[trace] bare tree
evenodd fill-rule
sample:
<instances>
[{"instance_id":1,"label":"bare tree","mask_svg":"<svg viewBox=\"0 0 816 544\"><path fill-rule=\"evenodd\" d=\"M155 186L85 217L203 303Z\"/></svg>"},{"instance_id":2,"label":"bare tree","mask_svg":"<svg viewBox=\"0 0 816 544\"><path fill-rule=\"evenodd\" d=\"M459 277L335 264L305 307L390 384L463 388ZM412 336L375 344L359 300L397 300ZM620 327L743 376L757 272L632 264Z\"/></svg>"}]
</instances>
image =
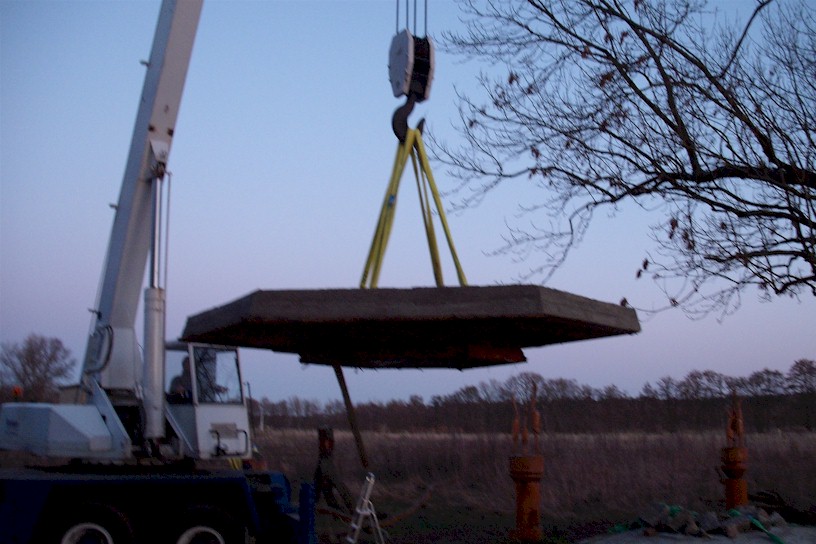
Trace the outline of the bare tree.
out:
<instances>
[{"instance_id":1,"label":"bare tree","mask_svg":"<svg viewBox=\"0 0 816 544\"><path fill-rule=\"evenodd\" d=\"M597 396L599 400L622 399L630 399L629 395L624 391L620 389L617 385L612 384L604 387L599 391Z\"/></svg>"},{"instance_id":2,"label":"bare tree","mask_svg":"<svg viewBox=\"0 0 816 544\"><path fill-rule=\"evenodd\" d=\"M730 393L731 389L728 383L728 378L722 374L709 370L703 371L693 370L686 375L686 377L677 384L677 390L680 398L689 399L720 398L726 397Z\"/></svg>"},{"instance_id":3,"label":"bare tree","mask_svg":"<svg viewBox=\"0 0 816 544\"><path fill-rule=\"evenodd\" d=\"M663 400L676 399L680 398L678 382L673 378L669 376L664 376L657 380L654 390L657 392L657 398Z\"/></svg>"},{"instance_id":4,"label":"bare tree","mask_svg":"<svg viewBox=\"0 0 816 544\"><path fill-rule=\"evenodd\" d=\"M76 360L72 358L70 352L59 339L30 334L21 344L13 343L3 343L0 349L0 384L22 388L22 400L38 402L55 401L58 393L57 388L70 374L76 364Z\"/></svg>"},{"instance_id":5,"label":"bare tree","mask_svg":"<svg viewBox=\"0 0 816 544\"><path fill-rule=\"evenodd\" d=\"M746 396L768 396L785 394L786 390L786 384L785 375L780 371L766 368L752 373L742 383L743 392L740 392Z\"/></svg>"},{"instance_id":6,"label":"bare tree","mask_svg":"<svg viewBox=\"0 0 816 544\"><path fill-rule=\"evenodd\" d=\"M520 212L532 217L530 229L512 228L499 252L541 258L519 279L546 281L583 237L597 210L623 211L629 203L652 211L657 218L649 233L656 244L632 270L652 278L667 296L664 308L680 306L691 315L728 314L739 308L741 295L749 285L758 287L761 296L816 294L816 77L816 9L800 0L757 0L743 4L741 19L709 9L705 0L463 0L464 32L443 34L442 47L457 55L485 60L497 68L479 77L484 97L459 93L462 141L456 146L430 138L436 159L450 166L458 181L459 206L473 206L506 180L524 180L544 190L540 201L520 203Z\"/></svg>"},{"instance_id":7,"label":"bare tree","mask_svg":"<svg viewBox=\"0 0 816 544\"><path fill-rule=\"evenodd\" d=\"M481 398L488 402L495 403L509 400L510 395L505 386L500 382L494 378L492 378L486 382L480 382L478 386Z\"/></svg>"},{"instance_id":8,"label":"bare tree","mask_svg":"<svg viewBox=\"0 0 816 544\"><path fill-rule=\"evenodd\" d=\"M535 387L539 400L547 401L552 400L544 396L544 388L545 379L538 373L528 371L524 371L509 378L505 381L504 386L508 394L507 398L514 398L520 403L529 398L530 393Z\"/></svg>"},{"instance_id":9,"label":"bare tree","mask_svg":"<svg viewBox=\"0 0 816 544\"><path fill-rule=\"evenodd\" d=\"M477 387L472 385L468 385L461 388L454 393L449 398L450 401L463 404L478 404L483 400Z\"/></svg>"},{"instance_id":10,"label":"bare tree","mask_svg":"<svg viewBox=\"0 0 816 544\"><path fill-rule=\"evenodd\" d=\"M787 390L792 393L816 393L816 361L802 358L794 362L787 374Z\"/></svg>"},{"instance_id":11,"label":"bare tree","mask_svg":"<svg viewBox=\"0 0 816 544\"><path fill-rule=\"evenodd\" d=\"M643 399L655 399L659 398L659 392L650 382L646 382L642 388L639 394L638 398Z\"/></svg>"}]
</instances>

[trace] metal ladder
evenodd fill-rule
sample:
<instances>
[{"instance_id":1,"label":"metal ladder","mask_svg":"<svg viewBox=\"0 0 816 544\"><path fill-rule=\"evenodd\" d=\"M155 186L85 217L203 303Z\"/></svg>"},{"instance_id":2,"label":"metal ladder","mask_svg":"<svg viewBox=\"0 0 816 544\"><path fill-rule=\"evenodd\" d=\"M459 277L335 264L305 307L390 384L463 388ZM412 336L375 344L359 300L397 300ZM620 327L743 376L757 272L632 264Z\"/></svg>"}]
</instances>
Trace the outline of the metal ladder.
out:
<instances>
[{"instance_id":1,"label":"metal ladder","mask_svg":"<svg viewBox=\"0 0 816 544\"><path fill-rule=\"evenodd\" d=\"M359 534L366 519L371 518L373 524L375 540L378 544L385 544L383 533L380 527L376 512L370 498L375 481L374 473L369 472L367 475L351 521L349 534L346 537L346 542L350 544L356 544L358 540Z\"/></svg>"}]
</instances>

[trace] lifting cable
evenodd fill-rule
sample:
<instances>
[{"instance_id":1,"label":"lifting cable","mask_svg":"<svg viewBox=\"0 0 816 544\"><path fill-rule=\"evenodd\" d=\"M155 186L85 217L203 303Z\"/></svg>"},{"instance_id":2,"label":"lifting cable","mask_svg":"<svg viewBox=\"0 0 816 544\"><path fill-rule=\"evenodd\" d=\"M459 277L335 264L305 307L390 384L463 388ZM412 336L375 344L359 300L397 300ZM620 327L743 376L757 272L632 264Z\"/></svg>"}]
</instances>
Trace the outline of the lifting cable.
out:
<instances>
[{"instance_id":1,"label":"lifting cable","mask_svg":"<svg viewBox=\"0 0 816 544\"><path fill-rule=\"evenodd\" d=\"M428 17L427 0L424 0L424 34L427 35ZM396 0L396 17L395 32L399 33L399 19L400 1ZM414 0L414 20L413 33L416 34L417 26L417 2ZM408 28L409 14L409 6L410 2L406 0L405 7L405 27Z\"/></svg>"}]
</instances>

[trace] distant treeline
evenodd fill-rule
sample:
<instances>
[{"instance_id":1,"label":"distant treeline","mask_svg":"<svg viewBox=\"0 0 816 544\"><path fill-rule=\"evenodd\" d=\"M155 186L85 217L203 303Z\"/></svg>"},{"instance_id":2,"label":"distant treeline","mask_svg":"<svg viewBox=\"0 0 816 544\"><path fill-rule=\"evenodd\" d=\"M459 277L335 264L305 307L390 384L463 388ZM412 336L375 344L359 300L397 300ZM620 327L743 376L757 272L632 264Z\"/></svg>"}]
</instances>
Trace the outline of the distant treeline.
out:
<instances>
[{"instance_id":1,"label":"distant treeline","mask_svg":"<svg viewBox=\"0 0 816 544\"><path fill-rule=\"evenodd\" d=\"M427 403L418 395L403 400L361 403L354 406L358 425L363 430L401 432L433 431L488 432L510 432L516 406L523 418L535 390L535 406L541 415L542 432L598 433L603 432L665 432L725 429L727 413L735 395L742 403L746 432L765 432L777 429L792 430L816 430L816 361L802 359L795 362L787 373L766 369L754 373L747 377L730 377L711 371L693 371L680 381L667 376L652 384L646 383L637 397L631 397L614 385L598 389L566 379L546 379L536 373L526 372L514 376L503 382L493 380L462 388L449 395L434 396ZM256 425L291 428L314 428L325 426L341 429L350 428L345 407L339 399L325 404L293 397L276 403L267 399L252 403L252 416Z\"/></svg>"}]
</instances>

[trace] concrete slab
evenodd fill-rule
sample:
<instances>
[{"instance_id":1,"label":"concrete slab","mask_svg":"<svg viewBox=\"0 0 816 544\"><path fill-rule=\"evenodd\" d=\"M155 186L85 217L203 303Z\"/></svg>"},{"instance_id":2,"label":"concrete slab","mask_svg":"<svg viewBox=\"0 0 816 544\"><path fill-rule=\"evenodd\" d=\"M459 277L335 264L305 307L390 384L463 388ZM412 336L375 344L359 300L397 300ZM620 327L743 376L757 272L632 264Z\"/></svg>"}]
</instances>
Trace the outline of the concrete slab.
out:
<instances>
[{"instance_id":1,"label":"concrete slab","mask_svg":"<svg viewBox=\"0 0 816 544\"><path fill-rule=\"evenodd\" d=\"M301 290L259 290L226 304L189 317L181 340L272 350L299 354L301 362L365 368L468 368L526 361L522 348L640 332L640 325L635 310L536 285L508 285L501 286Z\"/></svg>"}]
</instances>

